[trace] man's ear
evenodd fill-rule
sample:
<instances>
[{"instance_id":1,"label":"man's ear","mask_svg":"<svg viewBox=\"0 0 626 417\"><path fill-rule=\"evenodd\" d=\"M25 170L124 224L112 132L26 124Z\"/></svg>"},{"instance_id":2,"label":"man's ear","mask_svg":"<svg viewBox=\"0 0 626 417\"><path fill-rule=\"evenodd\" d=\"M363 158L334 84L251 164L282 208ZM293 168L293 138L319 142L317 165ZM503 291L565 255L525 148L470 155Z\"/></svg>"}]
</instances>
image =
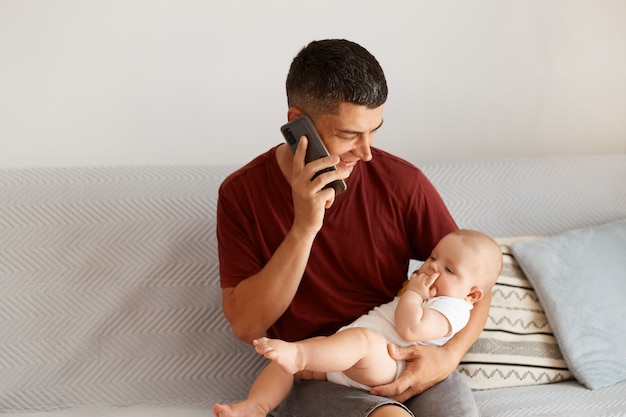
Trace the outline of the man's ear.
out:
<instances>
[{"instance_id":1,"label":"man's ear","mask_svg":"<svg viewBox=\"0 0 626 417\"><path fill-rule=\"evenodd\" d=\"M483 298L483 290L477 287L473 287L470 292L466 297L465 300L473 304L477 302Z\"/></svg>"},{"instance_id":2,"label":"man's ear","mask_svg":"<svg viewBox=\"0 0 626 417\"><path fill-rule=\"evenodd\" d=\"M289 107L287 115L288 117L288 121L291 121L296 118L303 115L304 114L299 108L295 107Z\"/></svg>"}]
</instances>

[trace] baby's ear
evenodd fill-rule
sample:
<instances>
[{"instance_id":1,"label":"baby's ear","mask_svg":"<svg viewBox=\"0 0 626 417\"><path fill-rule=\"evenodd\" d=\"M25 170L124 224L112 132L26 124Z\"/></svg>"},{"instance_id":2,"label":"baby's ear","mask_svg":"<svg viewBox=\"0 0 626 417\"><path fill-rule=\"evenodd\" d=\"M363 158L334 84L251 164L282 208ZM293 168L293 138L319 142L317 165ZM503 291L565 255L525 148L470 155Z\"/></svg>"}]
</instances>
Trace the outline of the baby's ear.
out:
<instances>
[{"instance_id":1,"label":"baby's ear","mask_svg":"<svg viewBox=\"0 0 626 417\"><path fill-rule=\"evenodd\" d=\"M470 292L466 297L465 300L473 304L477 302L483 298L483 290L477 287L473 287Z\"/></svg>"}]
</instances>

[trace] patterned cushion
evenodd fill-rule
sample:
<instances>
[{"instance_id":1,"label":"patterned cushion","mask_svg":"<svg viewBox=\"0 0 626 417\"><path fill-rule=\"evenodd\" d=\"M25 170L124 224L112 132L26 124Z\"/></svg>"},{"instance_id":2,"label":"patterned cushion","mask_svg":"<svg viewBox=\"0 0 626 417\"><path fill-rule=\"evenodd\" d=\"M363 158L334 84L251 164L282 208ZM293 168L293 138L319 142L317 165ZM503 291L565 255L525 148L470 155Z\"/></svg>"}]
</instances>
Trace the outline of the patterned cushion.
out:
<instances>
[{"instance_id":1,"label":"patterned cushion","mask_svg":"<svg viewBox=\"0 0 626 417\"><path fill-rule=\"evenodd\" d=\"M495 239L500 243L504 257L503 271L494 288L488 320L480 337L465 356L458 368L472 389L485 389L550 383L570 379L572 375L567 368L542 308L531 285L524 275L511 253L509 245L515 241L534 239L529 237L521 238L505 238Z\"/></svg>"}]
</instances>

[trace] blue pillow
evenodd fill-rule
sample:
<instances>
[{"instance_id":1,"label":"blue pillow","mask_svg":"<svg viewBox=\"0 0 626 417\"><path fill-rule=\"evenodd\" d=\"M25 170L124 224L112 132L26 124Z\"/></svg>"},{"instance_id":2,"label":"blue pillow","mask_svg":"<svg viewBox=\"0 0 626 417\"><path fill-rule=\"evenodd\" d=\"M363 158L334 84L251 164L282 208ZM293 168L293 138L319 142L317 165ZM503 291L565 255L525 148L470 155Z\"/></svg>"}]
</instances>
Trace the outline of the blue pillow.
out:
<instances>
[{"instance_id":1,"label":"blue pillow","mask_svg":"<svg viewBox=\"0 0 626 417\"><path fill-rule=\"evenodd\" d=\"M626 220L599 226L575 230L537 241L522 241L511 244L513 254L535 290L569 369L578 381L591 389L601 388L626 380Z\"/></svg>"}]
</instances>

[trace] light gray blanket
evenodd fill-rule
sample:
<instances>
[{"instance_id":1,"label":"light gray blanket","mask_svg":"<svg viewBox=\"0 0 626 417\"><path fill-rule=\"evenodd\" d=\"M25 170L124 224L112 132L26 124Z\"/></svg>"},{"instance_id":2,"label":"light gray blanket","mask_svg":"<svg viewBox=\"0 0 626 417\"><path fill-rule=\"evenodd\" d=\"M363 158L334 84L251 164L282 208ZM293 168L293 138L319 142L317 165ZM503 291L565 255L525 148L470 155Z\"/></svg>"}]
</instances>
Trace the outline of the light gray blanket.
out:
<instances>
[{"instance_id":1,"label":"light gray blanket","mask_svg":"<svg viewBox=\"0 0 626 417\"><path fill-rule=\"evenodd\" d=\"M215 224L216 197L219 184L236 166L0 169L0 413L60 409L75 407L147 405L209 408L217 401L234 401L243 398L263 363L248 346L234 339L221 311ZM460 162L418 162L440 191L460 226L481 229L495 236L550 234L574 228L626 218L626 155L598 157L507 159ZM476 392L476 396L485 416L559 415L576 416L566 405L575 400L585 415L621 415L609 410L626 410L626 384L600 392L587 390L570 382L513 390Z\"/></svg>"}]
</instances>

